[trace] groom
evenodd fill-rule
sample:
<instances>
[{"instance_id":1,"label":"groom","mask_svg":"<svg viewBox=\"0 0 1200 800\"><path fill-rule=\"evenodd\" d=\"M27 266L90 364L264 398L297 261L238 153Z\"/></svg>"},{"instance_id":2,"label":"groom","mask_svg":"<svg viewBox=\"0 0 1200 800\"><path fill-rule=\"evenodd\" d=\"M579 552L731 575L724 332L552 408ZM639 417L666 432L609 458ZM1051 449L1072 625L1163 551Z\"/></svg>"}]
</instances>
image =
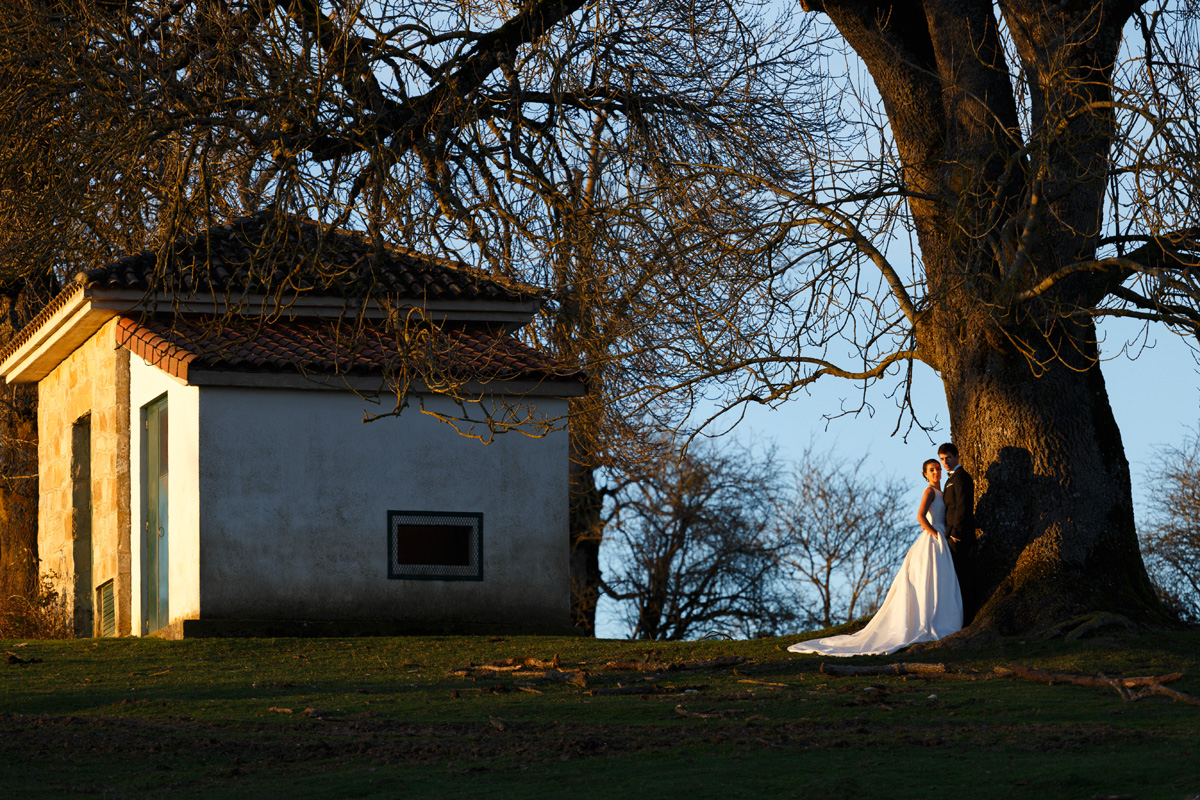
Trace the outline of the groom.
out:
<instances>
[{"instance_id":1,"label":"groom","mask_svg":"<svg viewBox=\"0 0 1200 800\"><path fill-rule=\"evenodd\" d=\"M974 515L974 483L970 474L961 466L957 447L951 443L945 443L938 448L938 457L948 474L943 490L944 502L946 506L946 526L955 569L959 582L963 601L964 627L970 624L977 610L975 579L972 567L972 557L976 542L976 535Z\"/></svg>"}]
</instances>

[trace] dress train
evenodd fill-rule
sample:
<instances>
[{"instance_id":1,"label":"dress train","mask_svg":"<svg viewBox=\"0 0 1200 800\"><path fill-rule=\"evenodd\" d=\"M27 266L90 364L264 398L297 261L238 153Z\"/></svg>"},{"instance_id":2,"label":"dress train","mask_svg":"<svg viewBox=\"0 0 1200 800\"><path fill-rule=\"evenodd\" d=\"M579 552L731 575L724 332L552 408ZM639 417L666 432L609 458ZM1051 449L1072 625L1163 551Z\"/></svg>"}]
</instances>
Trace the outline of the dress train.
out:
<instances>
[{"instance_id":1,"label":"dress train","mask_svg":"<svg viewBox=\"0 0 1200 800\"><path fill-rule=\"evenodd\" d=\"M790 652L843 656L889 654L915 643L940 639L961 629L963 622L963 608L960 588L945 532L945 506L939 492L927 513L927 518L940 535L934 537L923 531L908 551L879 610L866 626L856 633L803 641L788 647Z\"/></svg>"}]
</instances>

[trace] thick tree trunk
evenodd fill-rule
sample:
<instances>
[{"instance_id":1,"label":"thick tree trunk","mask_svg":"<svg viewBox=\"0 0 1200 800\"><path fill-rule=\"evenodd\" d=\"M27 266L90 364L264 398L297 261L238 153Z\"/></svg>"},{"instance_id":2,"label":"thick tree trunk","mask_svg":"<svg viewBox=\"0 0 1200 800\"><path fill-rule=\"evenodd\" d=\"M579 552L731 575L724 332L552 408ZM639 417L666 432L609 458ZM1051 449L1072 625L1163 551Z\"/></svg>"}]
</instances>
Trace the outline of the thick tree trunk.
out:
<instances>
[{"instance_id":1,"label":"thick tree trunk","mask_svg":"<svg viewBox=\"0 0 1200 800\"><path fill-rule=\"evenodd\" d=\"M1054 361L1038 376L1023 356L991 350L977 360L959 360L960 367L944 372L953 438L959 445L964 465L976 478L976 516L981 542L975 560L980 600L987 600L973 624L1008 634L1044 627L1072 616L1102 610L1118 612L1150 624L1167 621L1146 575L1136 539L1128 465L1099 366L1093 361L1083 370Z\"/></svg>"},{"instance_id":2,"label":"thick tree trunk","mask_svg":"<svg viewBox=\"0 0 1200 800\"><path fill-rule=\"evenodd\" d=\"M945 384L954 441L976 482L976 519L983 539L975 554L979 599L985 601L973 625L1015 634L1096 610L1112 610L1146 622L1166 622L1146 575L1135 534L1128 464L1106 394L1090 312L1120 281L1120 273L1072 275L1035 291L1048 277L1097 256L1110 149L1116 132L1111 81L1122 30L1136 3L1044 3L1027 0L927 0L919 5L855 0L807 0L805 7L824 10L867 65L883 98L907 185L925 273L925 297L916 297L913 317L919 358L940 372ZM1021 67L1019 85L1007 63L997 13L1002 13ZM1018 115L1018 93L1026 92L1027 118Z\"/></svg>"}]
</instances>

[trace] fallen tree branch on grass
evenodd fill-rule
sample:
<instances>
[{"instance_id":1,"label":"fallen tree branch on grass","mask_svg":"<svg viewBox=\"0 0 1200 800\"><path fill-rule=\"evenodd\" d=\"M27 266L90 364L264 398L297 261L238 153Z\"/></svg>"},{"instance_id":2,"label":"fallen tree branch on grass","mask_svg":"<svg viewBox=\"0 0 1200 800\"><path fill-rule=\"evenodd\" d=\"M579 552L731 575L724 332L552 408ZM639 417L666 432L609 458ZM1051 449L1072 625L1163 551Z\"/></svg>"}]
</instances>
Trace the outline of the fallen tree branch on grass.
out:
<instances>
[{"instance_id":1,"label":"fallen tree branch on grass","mask_svg":"<svg viewBox=\"0 0 1200 800\"><path fill-rule=\"evenodd\" d=\"M611 696L632 695L641 696L672 693L672 691L664 691L661 687L655 686L618 686L616 687L607 687L589 690L585 694L597 696Z\"/></svg>"},{"instance_id":2,"label":"fallen tree branch on grass","mask_svg":"<svg viewBox=\"0 0 1200 800\"><path fill-rule=\"evenodd\" d=\"M1155 684L1146 687L1131 696L1127 699L1131 702L1137 701L1149 696L1158 695L1165 696L1176 702L1181 702L1189 705L1200 706L1200 698L1159 684Z\"/></svg>"},{"instance_id":3,"label":"fallen tree branch on grass","mask_svg":"<svg viewBox=\"0 0 1200 800\"><path fill-rule=\"evenodd\" d=\"M1008 667L996 666L993 673L1002 677L1014 677L1033 682L1044 683L1048 685L1064 684L1113 689L1127 702L1135 702L1150 696L1165 696L1177 702L1200 706L1200 698L1168 687L1164 685L1181 679L1183 675L1177 672L1158 676L1142 676L1119 678L1111 678L1102 672L1096 675L1048 671L1013 662ZM1136 687L1139 691L1131 692Z\"/></svg>"},{"instance_id":4,"label":"fallen tree branch on grass","mask_svg":"<svg viewBox=\"0 0 1200 800\"><path fill-rule=\"evenodd\" d=\"M878 676L893 675L932 675L945 676L949 675L944 664L900 663L860 666L822 663L820 667L821 673L836 677Z\"/></svg>"},{"instance_id":5,"label":"fallen tree branch on grass","mask_svg":"<svg viewBox=\"0 0 1200 800\"><path fill-rule=\"evenodd\" d=\"M677 705L674 709L676 713L688 718L707 719L723 719L728 715L744 713L742 709L736 709L715 710L707 712L695 712L687 710L681 705Z\"/></svg>"},{"instance_id":6,"label":"fallen tree branch on grass","mask_svg":"<svg viewBox=\"0 0 1200 800\"><path fill-rule=\"evenodd\" d=\"M738 681L738 683L747 684L751 684L772 689L779 689L794 688L789 684L765 681L754 679L742 679Z\"/></svg>"},{"instance_id":7,"label":"fallen tree branch on grass","mask_svg":"<svg viewBox=\"0 0 1200 800\"><path fill-rule=\"evenodd\" d=\"M704 660L665 663L661 662L639 661L630 660L626 661L608 661L602 669L609 671L668 672L728 668L740 665L747 661L745 657L735 656Z\"/></svg>"},{"instance_id":8,"label":"fallen tree branch on grass","mask_svg":"<svg viewBox=\"0 0 1200 800\"><path fill-rule=\"evenodd\" d=\"M550 661L539 659L533 657L513 658L495 661L480 665L470 665L465 669L494 672L511 672L531 668L541 670L557 670L560 666L559 654L555 654Z\"/></svg>"},{"instance_id":9,"label":"fallen tree branch on grass","mask_svg":"<svg viewBox=\"0 0 1200 800\"><path fill-rule=\"evenodd\" d=\"M1096 675L1048 671L1013 662L1008 667L998 666L994 668L994 673L1005 678L1015 676L1029 681L1050 684L1060 683L1103 688L1112 686L1115 682L1125 688L1131 688L1173 682L1182 678L1182 673L1172 673L1161 676L1146 676L1112 679L1101 673Z\"/></svg>"},{"instance_id":10,"label":"fallen tree branch on grass","mask_svg":"<svg viewBox=\"0 0 1200 800\"><path fill-rule=\"evenodd\" d=\"M461 677L469 677L481 673L492 675L499 674L506 674L513 678L538 679L573 684L582 687L587 686L587 674L581 670L559 670L560 663L559 655L555 654L552 660L547 661L531 657L507 659L480 665L468 664L468 666L449 670L449 674Z\"/></svg>"},{"instance_id":11,"label":"fallen tree branch on grass","mask_svg":"<svg viewBox=\"0 0 1200 800\"><path fill-rule=\"evenodd\" d=\"M589 690L586 694L598 696L606 696L629 695L645 696L669 694L677 694L689 692L697 692L707 689L707 686L661 686L655 684L647 686L621 686L600 688Z\"/></svg>"},{"instance_id":12,"label":"fallen tree branch on grass","mask_svg":"<svg viewBox=\"0 0 1200 800\"><path fill-rule=\"evenodd\" d=\"M587 676L585 672L572 672L549 669L542 672L525 672L513 673L513 677L523 677L538 678L555 682L572 684L581 687L586 687L587 683Z\"/></svg>"}]
</instances>

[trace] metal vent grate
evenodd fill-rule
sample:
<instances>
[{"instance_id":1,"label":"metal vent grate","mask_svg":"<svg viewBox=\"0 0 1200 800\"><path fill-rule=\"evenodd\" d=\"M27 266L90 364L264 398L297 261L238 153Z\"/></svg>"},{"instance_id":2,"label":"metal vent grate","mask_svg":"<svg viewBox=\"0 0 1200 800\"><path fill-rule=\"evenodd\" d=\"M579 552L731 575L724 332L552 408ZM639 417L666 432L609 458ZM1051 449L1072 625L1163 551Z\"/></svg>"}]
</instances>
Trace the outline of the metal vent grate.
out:
<instances>
[{"instance_id":1,"label":"metal vent grate","mask_svg":"<svg viewBox=\"0 0 1200 800\"><path fill-rule=\"evenodd\" d=\"M115 610L113 580L109 580L97 588L97 608L99 612L100 632L100 637L111 637L115 635Z\"/></svg>"},{"instance_id":2,"label":"metal vent grate","mask_svg":"<svg viewBox=\"0 0 1200 800\"><path fill-rule=\"evenodd\" d=\"M397 579L482 580L482 543L483 515L479 513L462 513L419 511L388 511L388 553L389 557L388 578Z\"/></svg>"}]
</instances>

